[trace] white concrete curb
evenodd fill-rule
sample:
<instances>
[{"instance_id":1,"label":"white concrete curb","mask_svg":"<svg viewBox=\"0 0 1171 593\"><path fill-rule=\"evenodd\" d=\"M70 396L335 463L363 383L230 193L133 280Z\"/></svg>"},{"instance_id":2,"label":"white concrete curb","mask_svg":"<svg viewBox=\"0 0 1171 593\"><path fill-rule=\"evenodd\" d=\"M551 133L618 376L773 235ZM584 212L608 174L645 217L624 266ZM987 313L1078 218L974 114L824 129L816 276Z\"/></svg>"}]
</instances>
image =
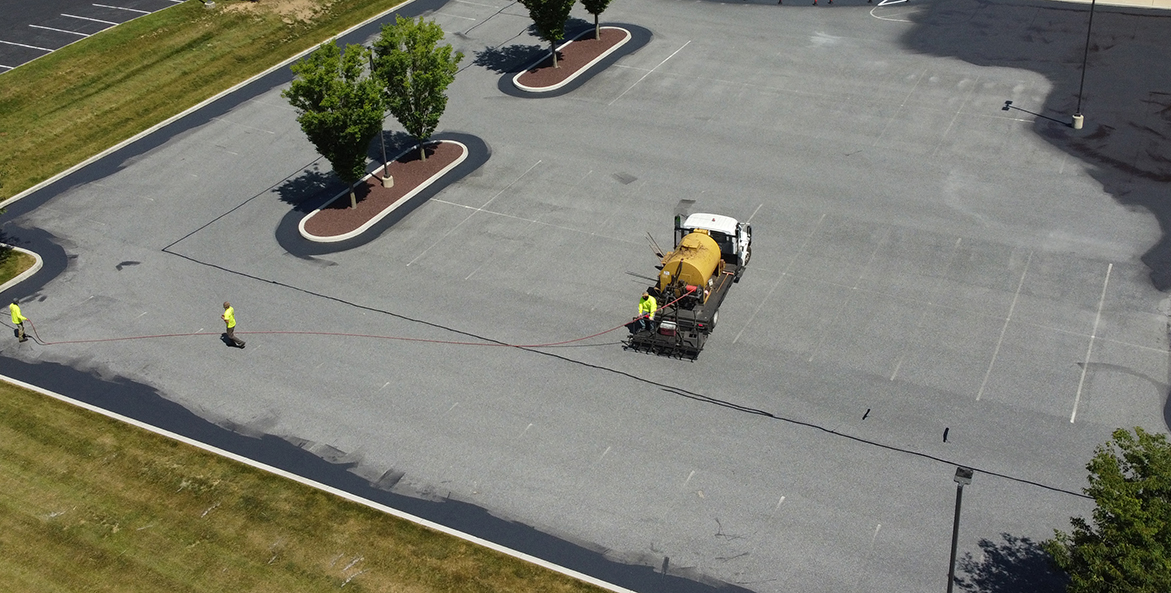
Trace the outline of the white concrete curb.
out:
<instances>
[{"instance_id":1,"label":"white concrete curb","mask_svg":"<svg viewBox=\"0 0 1171 593\"><path fill-rule=\"evenodd\" d=\"M517 551L471 535L360 497L338 489L206 444L154 426L6 376L0 374L0 379L21 387L104 416L192 446L208 452L340 497L379 511L533 564L616 593L637 593L630 590Z\"/></svg>"},{"instance_id":2,"label":"white concrete curb","mask_svg":"<svg viewBox=\"0 0 1171 593\"><path fill-rule=\"evenodd\" d=\"M348 196L350 189L343 191L320 207L302 218L298 226L298 230L303 237L311 241L325 243L338 242L357 237L433 183L465 160L469 153L468 147L460 142L449 140L443 140L436 142L430 142L426 144L437 144L443 142L455 144L462 148L463 152L455 161L445 167L396 201L390 206L355 230L340 235L324 237L311 234L305 228L307 221L322 210L339 199ZM418 147L412 147L391 158L391 162L397 161L401 157ZM375 173L371 173L362 178L363 182L372 177Z\"/></svg>"},{"instance_id":3,"label":"white concrete curb","mask_svg":"<svg viewBox=\"0 0 1171 593\"><path fill-rule=\"evenodd\" d=\"M20 247L12 246L7 246L16 251L30 255L35 259L34 265L15 277L0 285L0 292L6 291L16 285L33 275L43 267L43 261L39 254Z\"/></svg>"},{"instance_id":4,"label":"white concrete curb","mask_svg":"<svg viewBox=\"0 0 1171 593\"><path fill-rule=\"evenodd\" d=\"M554 91L568 84L590 69L594 65L616 50L630 40L632 36L629 31L621 27L605 26L600 29L614 29L622 31L626 34L624 39L603 53L565 80L548 87L530 87L520 83L519 78L546 59L551 54L545 54L513 77L513 83L518 89L528 92L537 93ZM592 29L587 29L571 40L556 48L560 50L589 33L593 33Z\"/></svg>"},{"instance_id":5,"label":"white concrete curb","mask_svg":"<svg viewBox=\"0 0 1171 593\"><path fill-rule=\"evenodd\" d=\"M109 148L104 150L61 172L19 193L0 203L0 207L6 207L27 196L126 146L135 142L174 122L267 75L296 61L318 49L322 43L346 35L412 3L415 0L407 0L387 11L376 15L369 19L331 37L325 39L300 53L191 107Z\"/></svg>"}]
</instances>

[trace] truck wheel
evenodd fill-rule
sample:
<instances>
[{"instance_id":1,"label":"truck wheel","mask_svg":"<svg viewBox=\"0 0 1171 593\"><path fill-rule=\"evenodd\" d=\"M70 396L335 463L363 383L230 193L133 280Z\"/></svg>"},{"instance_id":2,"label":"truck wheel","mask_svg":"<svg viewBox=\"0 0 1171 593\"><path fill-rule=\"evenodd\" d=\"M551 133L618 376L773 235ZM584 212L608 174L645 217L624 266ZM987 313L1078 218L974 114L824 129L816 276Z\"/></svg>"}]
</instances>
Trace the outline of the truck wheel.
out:
<instances>
[{"instance_id":1,"label":"truck wheel","mask_svg":"<svg viewBox=\"0 0 1171 593\"><path fill-rule=\"evenodd\" d=\"M713 330L716 325L718 321L718 311L716 311L713 315L709 331Z\"/></svg>"}]
</instances>

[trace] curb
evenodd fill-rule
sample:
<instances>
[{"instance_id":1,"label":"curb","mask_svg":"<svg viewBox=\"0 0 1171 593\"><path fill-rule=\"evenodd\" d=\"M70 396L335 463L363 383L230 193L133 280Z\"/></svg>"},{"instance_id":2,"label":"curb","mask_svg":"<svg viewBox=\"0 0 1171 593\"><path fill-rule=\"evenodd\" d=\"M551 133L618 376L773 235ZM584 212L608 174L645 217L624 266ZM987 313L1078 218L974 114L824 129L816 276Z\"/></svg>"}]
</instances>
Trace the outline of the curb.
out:
<instances>
[{"instance_id":1,"label":"curb","mask_svg":"<svg viewBox=\"0 0 1171 593\"><path fill-rule=\"evenodd\" d=\"M0 285L0 292L4 292L16 285L32 276L43 267L43 260L39 254L20 247L4 244L0 244L0 246L6 246L11 248L16 251L30 255L36 260L31 267L15 277Z\"/></svg>"},{"instance_id":2,"label":"curb","mask_svg":"<svg viewBox=\"0 0 1171 593\"><path fill-rule=\"evenodd\" d=\"M339 242L359 236L413 197L428 187L464 161L469 155L469 148L462 143L452 140L441 140L436 142L429 142L424 144L435 144L446 142L455 144L463 149L463 153L453 162L417 186L355 230L339 235L334 235L325 237L311 234L305 228L307 221L334 202L348 195L350 190L344 190L318 208L303 217L298 225L298 231L303 238L316 242L323 243ZM390 161L396 161L409 152L417 148L411 147L394 156ZM374 176L373 171L364 177L360 181L364 182Z\"/></svg>"},{"instance_id":3,"label":"curb","mask_svg":"<svg viewBox=\"0 0 1171 593\"><path fill-rule=\"evenodd\" d=\"M615 593L632 593L636 592L477 537L369 500L330 486L248 458L110 411L1 374L0 380L136 427L277 476L291 480L381 512L428 528L556 572Z\"/></svg>"},{"instance_id":4,"label":"curb","mask_svg":"<svg viewBox=\"0 0 1171 593\"><path fill-rule=\"evenodd\" d=\"M544 87L530 87L520 83L519 78L541 63L551 54L547 53L542 55L538 60L532 63L513 77L512 81L515 87L526 92L537 93L554 91L570 83L603 59L631 40L632 36L630 31L620 27L606 26L601 29L613 29L623 31L626 35L623 40L607 50L566 79L553 85ZM570 40L557 47L558 51L576 41L592 31L592 29L586 29Z\"/></svg>"}]
</instances>

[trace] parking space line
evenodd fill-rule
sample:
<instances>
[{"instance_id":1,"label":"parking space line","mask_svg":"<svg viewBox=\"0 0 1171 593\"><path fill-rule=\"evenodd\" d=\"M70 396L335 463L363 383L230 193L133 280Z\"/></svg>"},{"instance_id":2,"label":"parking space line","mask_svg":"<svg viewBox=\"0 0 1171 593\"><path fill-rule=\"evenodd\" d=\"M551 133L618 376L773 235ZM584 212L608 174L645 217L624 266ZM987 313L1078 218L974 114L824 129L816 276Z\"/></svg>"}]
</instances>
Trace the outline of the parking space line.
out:
<instances>
[{"instance_id":1,"label":"parking space line","mask_svg":"<svg viewBox=\"0 0 1171 593\"><path fill-rule=\"evenodd\" d=\"M93 3L92 5L96 7L128 11L143 14L151 14L151 12L137 9L115 6Z\"/></svg>"},{"instance_id":2,"label":"parking space line","mask_svg":"<svg viewBox=\"0 0 1171 593\"><path fill-rule=\"evenodd\" d=\"M1113 265L1112 263L1108 265L1102 291L1098 305L1097 312L1084 361L1082 365L1082 370L1077 389L1070 419L1070 423L1074 423L1077 413L1077 409L1082 392L1096 335L1097 329L1099 325L1109 280Z\"/></svg>"},{"instance_id":3,"label":"parking space line","mask_svg":"<svg viewBox=\"0 0 1171 593\"><path fill-rule=\"evenodd\" d=\"M686 43L654 67L648 71L637 81L612 100L608 105L612 105L619 99L657 69L691 43L689 39Z\"/></svg>"},{"instance_id":4,"label":"parking space line","mask_svg":"<svg viewBox=\"0 0 1171 593\"><path fill-rule=\"evenodd\" d=\"M807 236L801 245L796 251L768 293L759 303L756 309L736 336L732 343L736 344L739 339L747 328L751 325L755 317L759 312L765 303L770 298L783 279L787 276L789 271L808 243L818 231L827 214L823 213L815 226Z\"/></svg>"},{"instance_id":5,"label":"parking space line","mask_svg":"<svg viewBox=\"0 0 1171 593\"><path fill-rule=\"evenodd\" d=\"M91 36L88 34L67 30L33 24L28 25L33 28L43 29L58 32L76 35L83 37L87 37Z\"/></svg>"},{"instance_id":6,"label":"parking space line","mask_svg":"<svg viewBox=\"0 0 1171 593\"><path fill-rule=\"evenodd\" d=\"M541 163L544 160L539 160L513 181L499 191L479 208L472 208L473 210L467 217L452 227L437 240L425 249L407 264L408 267L417 261L433 247L438 244L446 240L447 237L463 224L472 218L477 212L482 211L493 201L519 181Z\"/></svg>"},{"instance_id":7,"label":"parking space line","mask_svg":"<svg viewBox=\"0 0 1171 593\"><path fill-rule=\"evenodd\" d=\"M85 17L63 13L61 13L61 16L83 20L84 20L106 24L113 26L120 24L120 23L102 20L93 18Z\"/></svg>"},{"instance_id":8,"label":"parking space line","mask_svg":"<svg viewBox=\"0 0 1171 593\"><path fill-rule=\"evenodd\" d=\"M889 228L882 238L877 244L856 279L854 285L850 287L850 292L843 303L842 314L836 317L823 332L817 344L811 351L807 362L812 362L819 350L830 334L830 329L836 325L836 320L844 316L855 294L857 294L860 283L865 276L877 255L891 235Z\"/></svg>"},{"instance_id":9,"label":"parking space line","mask_svg":"<svg viewBox=\"0 0 1171 593\"><path fill-rule=\"evenodd\" d=\"M1020 279L1013 299L1006 317L998 340L988 367L977 394L976 400L980 401L999 353L1008 326L1010 322L1028 271L1031 263L1032 251L1030 251L1025 268Z\"/></svg>"},{"instance_id":10,"label":"parking space line","mask_svg":"<svg viewBox=\"0 0 1171 593\"><path fill-rule=\"evenodd\" d=\"M48 52L55 51L51 49L35 46L13 42L2 40L0 40L0 43L33 49Z\"/></svg>"},{"instance_id":11,"label":"parking space line","mask_svg":"<svg viewBox=\"0 0 1171 593\"><path fill-rule=\"evenodd\" d=\"M0 64L0 68L2 68L10 70L15 68L15 67L2 64Z\"/></svg>"}]
</instances>

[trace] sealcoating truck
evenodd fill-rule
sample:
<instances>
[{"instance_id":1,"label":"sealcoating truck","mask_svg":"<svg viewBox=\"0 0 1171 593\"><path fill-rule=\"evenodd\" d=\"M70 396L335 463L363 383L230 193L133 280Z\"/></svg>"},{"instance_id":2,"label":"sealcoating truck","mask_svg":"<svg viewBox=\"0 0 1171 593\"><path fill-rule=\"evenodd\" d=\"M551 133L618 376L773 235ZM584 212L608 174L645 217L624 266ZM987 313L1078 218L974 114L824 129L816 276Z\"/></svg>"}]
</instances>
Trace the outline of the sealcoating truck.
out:
<instances>
[{"instance_id":1,"label":"sealcoating truck","mask_svg":"<svg viewBox=\"0 0 1171 593\"><path fill-rule=\"evenodd\" d=\"M718 311L732 285L738 282L751 257L752 230L750 225L722 215L701 213L687 215L676 214L674 236L676 248L665 254L650 237L652 248L661 259L657 283L646 290L657 300L660 309L655 314L651 329L637 331L631 336L629 348L695 359L718 321Z\"/></svg>"}]
</instances>

